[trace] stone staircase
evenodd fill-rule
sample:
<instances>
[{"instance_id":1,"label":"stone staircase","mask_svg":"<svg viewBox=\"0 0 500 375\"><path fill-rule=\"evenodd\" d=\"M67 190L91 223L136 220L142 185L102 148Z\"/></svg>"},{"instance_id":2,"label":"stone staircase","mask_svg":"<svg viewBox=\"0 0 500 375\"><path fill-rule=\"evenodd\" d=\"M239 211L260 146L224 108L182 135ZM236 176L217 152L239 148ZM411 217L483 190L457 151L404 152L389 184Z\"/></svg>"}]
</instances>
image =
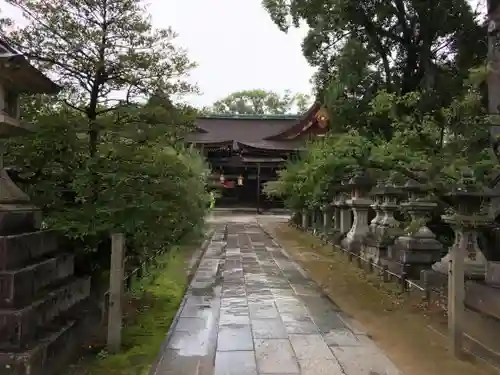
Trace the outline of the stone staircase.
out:
<instances>
[{"instance_id":1,"label":"stone staircase","mask_svg":"<svg viewBox=\"0 0 500 375\"><path fill-rule=\"evenodd\" d=\"M70 358L79 345L83 331L85 312L81 309L90 294L90 277L79 278L74 275L74 254L62 251L58 246L57 235L52 231L38 229L37 220L39 213L35 210L24 210L20 206L13 212L9 209L4 212L0 206L0 375L50 375L60 369ZM23 220L13 220L21 216Z\"/></svg>"}]
</instances>

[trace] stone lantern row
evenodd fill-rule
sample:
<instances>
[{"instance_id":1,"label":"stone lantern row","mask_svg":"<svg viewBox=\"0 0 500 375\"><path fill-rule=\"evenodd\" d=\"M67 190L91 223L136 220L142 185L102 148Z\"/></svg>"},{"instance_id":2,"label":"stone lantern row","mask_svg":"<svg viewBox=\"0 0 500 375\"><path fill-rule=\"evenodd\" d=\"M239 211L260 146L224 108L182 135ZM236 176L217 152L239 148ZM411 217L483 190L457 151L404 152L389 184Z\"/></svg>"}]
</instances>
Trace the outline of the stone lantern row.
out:
<instances>
[{"instance_id":1,"label":"stone lantern row","mask_svg":"<svg viewBox=\"0 0 500 375\"><path fill-rule=\"evenodd\" d=\"M478 232L492 226L493 218L488 214L489 204L493 194L489 190L478 188L471 175L464 174L458 186L447 195L454 209L454 214L442 216L443 220L451 226L455 233L455 242L448 252L427 225L437 207L437 203L431 199L423 186L412 180L399 184L389 181L380 181L376 184L366 172L359 172L349 179L343 181L335 190L336 194L330 205L324 207L322 215L323 232L328 234L329 238L345 249L377 264L386 265L391 271L400 273L404 272L413 278L420 278L420 271L431 268L437 273L448 274L450 251L460 243L461 238L466 237L467 248L464 252L465 272L466 278L481 279L485 276L487 261L478 244ZM302 225L306 228L315 223L319 215L305 210L302 214ZM409 216L411 224L405 229L397 217L403 213ZM371 208L376 215L369 219Z\"/></svg>"}]
</instances>

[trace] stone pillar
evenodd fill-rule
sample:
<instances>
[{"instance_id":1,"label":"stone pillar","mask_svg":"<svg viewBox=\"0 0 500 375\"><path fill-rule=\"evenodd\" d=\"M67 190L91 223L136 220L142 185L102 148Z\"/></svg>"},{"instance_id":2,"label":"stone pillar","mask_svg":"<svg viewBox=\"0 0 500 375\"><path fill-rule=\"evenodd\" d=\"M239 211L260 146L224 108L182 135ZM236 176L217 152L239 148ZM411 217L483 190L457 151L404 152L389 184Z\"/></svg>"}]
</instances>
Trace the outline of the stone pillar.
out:
<instances>
[{"instance_id":1,"label":"stone pillar","mask_svg":"<svg viewBox=\"0 0 500 375\"><path fill-rule=\"evenodd\" d=\"M346 202L347 205L352 208L354 215L353 225L342 241L341 245L348 250L355 253L359 253L363 242L369 232L368 213L373 200L367 197L373 185L373 181L366 171L357 173L349 182L349 185L352 189L351 199Z\"/></svg>"},{"instance_id":2,"label":"stone pillar","mask_svg":"<svg viewBox=\"0 0 500 375\"><path fill-rule=\"evenodd\" d=\"M397 238L394 244L389 251L397 253L397 259L392 259L399 261L412 278L419 278L420 272L431 267L433 263L439 260L441 256L443 245L437 240L435 234L426 226L437 204L428 198L422 186L414 180L410 180L405 184L404 189L408 192L409 196L408 201L401 204L402 208L406 210L410 215L412 220L409 227L405 228L405 234Z\"/></svg>"},{"instance_id":3,"label":"stone pillar","mask_svg":"<svg viewBox=\"0 0 500 375\"><path fill-rule=\"evenodd\" d=\"M401 189L389 181L386 184L379 188L379 192L378 194L381 199L378 208L382 213L381 217L379 218L375 236L371 240L370 256L375 263L381 263L383 259L387 259L389 257L388 250L394 242L397 237L403 233L400 222L395 217L395 213L400 209L399 202L403 193Z\"/></svg>"},{"instance_id":4,"label":"stone pillar","mask_svg":"<svg viewBox=\"0 0 500 375\"><path fill-rule=\"evenodd\" d=\"M378 261L378 254L377 250L379 239L379 228L380 222L383 217L383 212L380 206L383 202L383 182L379 181L375 187L371 190L370 195L373 202L371 208L375 211L376 215L370 222L369 227L369 231L362 245L361 256L365 259L371 259L373 263Z\"/></svg>"},{"instance_id":5,"label":"stone pillar","mask_svg":"<svg viewBox=\"0 0 500 375\"><path fill-rule=\"evenodd\" d=\"M334 213L333 216L333 227L336 232L340 232L341 226L340 228L341 214L341 208L339 202L341 193L337 192L332 203Z\"/></svg>"},{"instance_id":6,"label":"stone pillar","mask_svg":"<svg viewBox=\"0 0 500 375\"><path fill-rule=\"evenodd\" d=\"M322 208L316 207L315 206L313 213L313 227L312 229L314 234L320 232L323 226L322 223L323 217L322 212Z\"/></svg>"},{"instance_id":7,"label":"stone pillar","mask_svg":"<svg viewBox=\"0 0 500 375\"><path fill-rule=\"evenodd\" d=\"M455 241L453 247L459 246L462 238L464 238L467 245L464 262L464 272L466 277L470 279L485 279L487 261L480 248L478 242L478 231L490 227L493 220L485 203L489 203L493 193L488 189L478 187L473 177L470 173L464 174L458 186L449 196L452 200L455 211L455 215L443 216L443 220L449 223L453 226L455 233ZM448 274L451 256L450 250L441 260L433 265L432 269L437 272L444 274Z\"/></svg>"},{"instance_id":8,"label":"stone pillar","mask_svg":"<svg viewBox=\"0 0 500 375\"><path fill-rule=\"evenodd\" d=\"M339 198L337 202L337 207L339 207L340 214L339 215L339 225L341 234L345 236L352 226L352 222L351 209L347 203L347 191L343 190L339 193ZM343 189L348 185L343 183Z\"/></svg>"},{"instance_id":9,"label":"stone pillar","mask_svg":"<svg viewBox=\"0 0 500 375\"><path fill-rule=\"evenodd\" d=\"M383 217L384 213L381 207L383 200L383 182L379 181L375 187L371 190L371 195L373 202L371 208L375 211L376 215L371 221L369 225L370 231L376 237L378 230L378 228Z\"/></svg>"},{"instance_id":10,"label":"stone pillar","mask_svg":"<svg viewBox=\"0 0 500 375\"><path fill-rule=\"evenodd\" d=\"M323 226L323 232L326 236L332 229L332 206L329 204L325 204L323 207L323 222L322 220Z\"/></svg>"},{"instance_id":11,"label":"stone pillar","mask_svg":"<svg viewBox=\"0 0 500 375\"><path fill-rule=\"evenodd\" d=\"M309 225L309 214L307 209L303 209L301 215L301 225L303 230L307 230Z\"/></svg>"}]
</instances>

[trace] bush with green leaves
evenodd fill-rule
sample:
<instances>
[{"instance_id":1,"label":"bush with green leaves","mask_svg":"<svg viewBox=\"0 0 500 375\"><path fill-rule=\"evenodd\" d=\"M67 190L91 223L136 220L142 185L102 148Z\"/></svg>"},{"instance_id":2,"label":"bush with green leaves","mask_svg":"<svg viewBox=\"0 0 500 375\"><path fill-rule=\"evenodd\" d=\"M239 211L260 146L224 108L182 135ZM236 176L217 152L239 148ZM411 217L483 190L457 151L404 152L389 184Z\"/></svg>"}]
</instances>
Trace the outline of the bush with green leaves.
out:
<instances>
[{"instance_id":1,"label":"bush with green leaves","mask_svg":"<svg viewBox=\"0 0 500 375\"><path fill-rule=\"evenodd\" d=\"M436 109L426 105L427 100L425 91L399 95L382 90L378 92L370 103L370 111L362 116L367 119L367 127L372 117L378 122L382 120L391 131L391 137L387 139L386 134L366 136L354 131L330 134L323 138L309 144L298 160L289 163L280 174L279 181L265 188L268 194L283 196L288 207L296 211L306 208L316 209L331 201L334 187L339 184L340 180L360 169L368 169L374 178L383 179L395 174L408 179L414 179L426 185L429 191L438 198L442 198L449 190L450 185L456 184L463 169L472 170L479 184L490 184L498 163L490 147L489 129L490 123L477 85L469 84L464 87L463 95L455 97L448 106Z\"/></svg>"},{"instance_id":2,"label":"bush with green leaves","mask_svg":"<svg viewBox=\"0 0 500 375\"><path fill-rule=\"evenodd\" d=\"M162 111L149 106L129 108L127 114L121 114L120 127L116 127L116 118L110 116L101 121L101 138L97 158L89 158L86 146L85 121L79 113L68 107L49 102L44 105L37 102L37 111L31 112L27 104L25 113L29 120L37 125L38 130L29 136L13 139L8 144L8 164L17 167L16 179L29 194L36 205L43 209L45 225L58 230L71 240L71 246L77 246L87 262L85 268L95 269L108 264L109 234L115 231L126 233L129 246L128 255L141 258L202 232L208 201L206 182L209 170L204 160L197 151L185 148L178 136L179 127L166 124L151 125L151 115L156 111ZM182 116L187 122L184 111L174 108L170 109L173 123L179 124ZM93 191L96 176L98 183L98 194L94 196ZM89 163L96 163L90 169Z\"/></svg>"}]
</instances>

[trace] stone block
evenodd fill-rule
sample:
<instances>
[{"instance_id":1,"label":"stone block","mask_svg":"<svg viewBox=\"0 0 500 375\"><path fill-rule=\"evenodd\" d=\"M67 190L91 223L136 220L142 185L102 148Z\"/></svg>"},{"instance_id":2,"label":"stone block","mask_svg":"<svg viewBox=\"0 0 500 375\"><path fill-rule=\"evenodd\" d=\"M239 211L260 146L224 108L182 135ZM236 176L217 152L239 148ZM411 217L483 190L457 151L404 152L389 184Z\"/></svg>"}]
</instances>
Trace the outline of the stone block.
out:
<instances>
[{"instance_id":1,"label":"stone block","mask_svg":"<svg viewBox=\"0 0 500 375\"><path fill-rule=\"evenodd\" d=\"M82 333L85 328L84 324L71 321L48 332L40 339L38 344L29 347L22 351L0 352L0 374L17 375L51 375L58 373L79 348Z\"/></svg>"},{"instance_id":2,"label":"stone block","mask_svg":"<svg viewBox=\"0 0 500 375\"><path fill-rule=\"evenodd\" d=\"M57 237L55 231L41 231L35 232L5 236L0 236L0 271L5 270L12 270L26 265L33 262L33 260L39 259L45 255L55 252L57 249Z\"/></svg>"},{"instance_id":3,"label":"stone block","mask_svg":"<svg viewBox=\"0 0 500 375\"><path fill-rule=\"evenodd\" d=\"M90 293L90 277L73 280L53 291L46 294L41 298L25 308L20 310L6 309L0 309L0 336L2 340L0 343L0 349L21 349L27 345L31 340L35 339L40 330L51 323L58 316L69 309L77 303L88 297Z\"/></svg>"},{"instance_id":4,"label":"stone block","mask_svg":"<svg viewBox=\"0 0 500 375\"><path fill-rule=\"evenodd\" d=\"M6 204L0 204L0 235L8 235L26 232L31 232L40 228L40 213L39 209L33 206Z\"/></svg>"},{"instance_id":5,"label":"stone block","mask_svg":"<svg viewBox=\"0 0 500 375\"><path fill-rule=\"evenodd\" d=\"M495 319L500 320L500 289L492 287L483 283L471 280L472 281L466 281L465 305L476 311L477 311Z\"/></svg>"},{"instance_id":6,"label":"stone block","mask_svg":"<svg viewBox=\"0 0 500 375\"><path fill-rule=\"evenodd\" d=\"M66 253L62 253L53 258L47 259L43 261L20 269L9 271L0 271L0 308L9 308L25 306L32 301L36 294L43 288L57 281L71 276L74 272L74 254Z\"/></svg>"},{"instance_id":7,"label":"stone block","mask_svg":"<svg viewBox=\"0 0 500 375\"><path fill-rule=\"evenodd\" d=\"M496 262L488 261L486 267L486 274L485 281L488 285L493 287L500 288L500 262Z\"/></svg>"}]
</instances>

